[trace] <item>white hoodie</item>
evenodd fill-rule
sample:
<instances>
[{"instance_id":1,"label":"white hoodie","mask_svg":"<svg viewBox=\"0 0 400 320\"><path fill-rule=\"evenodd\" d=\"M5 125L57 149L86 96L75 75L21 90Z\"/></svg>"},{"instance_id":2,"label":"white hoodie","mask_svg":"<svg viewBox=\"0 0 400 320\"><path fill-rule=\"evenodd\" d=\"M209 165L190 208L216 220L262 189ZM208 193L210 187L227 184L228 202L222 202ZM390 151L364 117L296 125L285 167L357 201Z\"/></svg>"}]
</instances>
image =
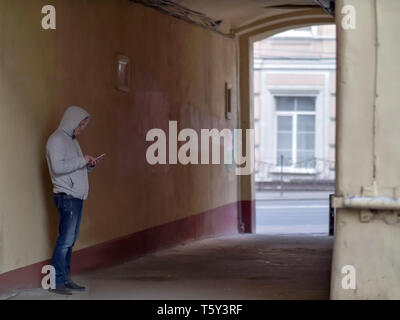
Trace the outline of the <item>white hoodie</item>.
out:
<instances>
[{"instance_id":1,"label":"white hoodie","mask_svg":"<svg viewBox=\"0 0 400 320\"><path fill-rule=\"evenodd\" d=\"M90 115L83 109L76 106L70 106L65 112L58 128L49 138L46 145L46 156L52 182L53 182L53 192L58 193L63 192L72 196L83 200L87 199L89 187L88 180L88 170L86 161L83 155L79 144L77 140L74 136L74 131L78 126L81 121L85 119L90 120Z\"/></svg>"}]
</instances>

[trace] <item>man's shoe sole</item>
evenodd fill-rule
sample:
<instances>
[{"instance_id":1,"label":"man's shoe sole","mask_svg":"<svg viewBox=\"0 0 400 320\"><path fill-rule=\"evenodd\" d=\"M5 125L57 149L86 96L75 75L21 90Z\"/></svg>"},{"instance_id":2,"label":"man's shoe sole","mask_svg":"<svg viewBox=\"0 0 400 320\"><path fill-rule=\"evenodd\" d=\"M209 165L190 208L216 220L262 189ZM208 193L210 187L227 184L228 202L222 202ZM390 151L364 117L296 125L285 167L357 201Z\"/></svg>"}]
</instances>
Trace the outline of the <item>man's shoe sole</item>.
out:
<instances>
[{"instance_id":1,"label":"man's shoe sole","mask_svg":"<svg viewBox=\"0 0 400 320\"><path fill-rule=\"evenodd\" d=\"M86 290L86 288L77 289L73 288L68 288L68 290L74 291L85 292Z\"/></svg>"},{"instance_id":2,"label":"man's shoe sole","mask_svg":"<svg viewBox=\"0 0 400 320\"><path fill-rule=\"evenodd\" d=\"M67 290L50 289L49 289L49 292L62 295L72 295L72 292Z\"/></svg>"},{"instance_id":3,"label":"man's shoe sole","mask_svg":"<svg viewBox=\"0 0 400 320\"><path fill-rule=\"evenodd\" d=\"M86 287L82 286L80 286L74 283L72 284L67 284L66 282L65 287L68 290L74 291L78 291L82 292L86 291Z\"/></svg>"}]
</instances>

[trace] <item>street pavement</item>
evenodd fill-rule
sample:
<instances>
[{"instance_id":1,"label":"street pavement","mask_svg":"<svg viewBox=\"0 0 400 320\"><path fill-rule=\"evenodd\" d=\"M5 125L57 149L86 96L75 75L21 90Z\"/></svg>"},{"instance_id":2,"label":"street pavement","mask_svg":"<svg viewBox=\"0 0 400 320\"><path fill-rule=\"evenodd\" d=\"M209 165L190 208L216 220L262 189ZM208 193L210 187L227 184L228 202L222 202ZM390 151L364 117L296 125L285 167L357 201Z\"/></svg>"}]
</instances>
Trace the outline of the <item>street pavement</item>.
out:
<instances>
[{"instance_id":1,"label":"street pavement","mask_svg":"<svg viewBox=\"0 0 400 320\"><path fill-rule=\"evenodd\" d=\"M284 194L282 198L279 195L269 196L264 193L263 195L257 195L256 199L256 233L263 234L311 234L326 235L329 231L329 194L325 193L289 194Z\"/></svg>"}]
</instances>

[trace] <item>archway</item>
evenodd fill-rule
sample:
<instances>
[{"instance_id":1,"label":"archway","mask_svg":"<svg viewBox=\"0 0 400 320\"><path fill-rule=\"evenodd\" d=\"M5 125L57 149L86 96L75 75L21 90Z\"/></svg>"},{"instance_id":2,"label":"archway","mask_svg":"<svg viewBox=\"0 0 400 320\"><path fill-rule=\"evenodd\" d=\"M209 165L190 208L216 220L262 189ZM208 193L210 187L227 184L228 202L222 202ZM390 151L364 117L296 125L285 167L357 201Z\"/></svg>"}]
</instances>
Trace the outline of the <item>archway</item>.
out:
<instances>
[{"instance_id":1,"label":"archway","mask_svg":"<svg viewBox=\"0 0 400 320\"><path fill-rule=\"evenodd\" d=\"M253 65L252 61L253 53L253 43L259 40L287 30L302 27L319 24L334 24L336 20L322 9L316 8L317 9L292 11L290 13L282 14L258 20L236 29L237 41L239 56L238 60L239 80L240 121L240 129L247 129L254 128L254 105L252 96L253 88ZM255 187L254 174L240 177L241 219L245 233L255 233ZM245 146L244 140L242 145Z\"/></svg>"}]
</instances>

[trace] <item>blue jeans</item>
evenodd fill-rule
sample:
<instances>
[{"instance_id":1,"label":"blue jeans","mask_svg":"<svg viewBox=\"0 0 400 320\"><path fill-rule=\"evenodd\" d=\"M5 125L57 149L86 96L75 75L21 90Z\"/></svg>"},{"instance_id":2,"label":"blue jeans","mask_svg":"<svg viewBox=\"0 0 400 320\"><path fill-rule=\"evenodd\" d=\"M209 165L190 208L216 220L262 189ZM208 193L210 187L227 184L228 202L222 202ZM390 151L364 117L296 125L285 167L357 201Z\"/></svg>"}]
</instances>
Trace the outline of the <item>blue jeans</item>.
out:
<instances>
[{"instance_id":1,"label":"blue jeans","mask_svg":"<svg viewBox=\"0 0 400 320\"><path fill-rule=\"evenodd\" d=\"M54 194L54 202L58 210L59 216L59 233L51 262L52 266L54 266L56 273L56 284L64 284L70 280L70 268L72 249L78 237L82 214L83 200L75 198L69 195Z\"/></svg>"}]
</instances>

